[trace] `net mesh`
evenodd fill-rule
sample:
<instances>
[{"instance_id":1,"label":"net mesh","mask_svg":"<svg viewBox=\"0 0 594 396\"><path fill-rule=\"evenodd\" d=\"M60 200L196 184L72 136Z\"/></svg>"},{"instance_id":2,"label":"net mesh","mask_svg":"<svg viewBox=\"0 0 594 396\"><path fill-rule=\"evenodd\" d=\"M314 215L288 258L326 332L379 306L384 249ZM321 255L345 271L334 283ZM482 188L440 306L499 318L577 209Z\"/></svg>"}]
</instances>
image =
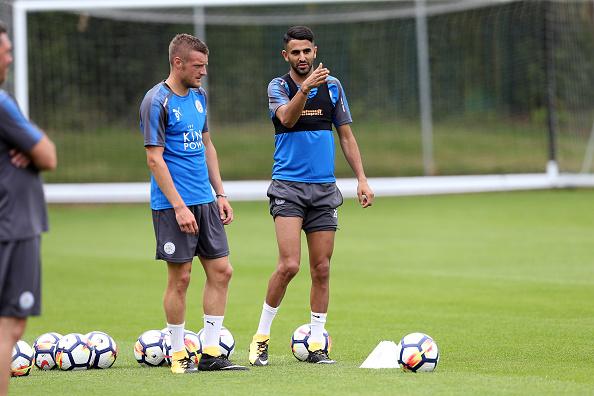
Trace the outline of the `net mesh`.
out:
<instances>
[{"instance_id":1,"label":"net mesh","mask_svg":"<svg viewBox=\"0 0 594 396\"><path fill-rule=\"evenodd\" d=\"M210 51L207 87L209 98L209 123L225 179L268 179L272 165L273 131L268 115L266 88L271 79L288 71L280 53L284 31L293 24L307 24L315 32L319 58L344 85L354 121L352 126L360 146L368 176L400 176L423 175L414 2L385 2L236 7L210 7L202 9L100 10L89 12L35 12L28 15L30 117L57 142L60 158L60 168L46 178L53 182L146 181L148 174L138 121L138 107L146 91L168 75L167 47L171 38L178 32L194 32L197 16L207 22L203 29ZM428 31L435 170L436 174L467 174L543 172L548 154L546 54L544 50L545 20L553 34L549 34L554 67L555 101L558 117L558 159L562 171L579 171L583 164L594 117L594 2L499 2L455 0L428 4ZM337 154L337 177L353 175L345 161Z\"/></svg>"}]
</instances>

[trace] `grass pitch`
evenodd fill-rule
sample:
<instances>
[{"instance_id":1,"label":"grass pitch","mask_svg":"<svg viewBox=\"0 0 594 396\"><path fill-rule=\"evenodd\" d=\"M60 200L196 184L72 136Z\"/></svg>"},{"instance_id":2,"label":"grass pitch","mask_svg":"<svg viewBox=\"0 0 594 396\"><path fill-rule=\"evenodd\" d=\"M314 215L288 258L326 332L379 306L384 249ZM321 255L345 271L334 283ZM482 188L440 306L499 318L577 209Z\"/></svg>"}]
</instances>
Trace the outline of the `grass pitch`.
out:
<instances>
[{"instance_id":1,"label":"grass pitch","mask_svg":"<svg viewBox=\"0 0 594 396\"><path fill-rule=\"evenodd\" d=\"M50 208L51 231L43 240L43 316L31 319L24 339L30 343L42 332L55 331L62 333L102 330L115 337L121 352L112 369L69 372L33 370L29 377L11 379L11 395L51 394L88 395L168 394L177 395L211 394L249 395L312 394L594 394L594 349L592 343L594 324L594 190L576 190L395 198L379 198L372 209L360 210L352 199L346 201L339 213L340 225L332 264L331 299L327 327L334 340L332 355L339 364L320 367L297 362L290 353L289 340L294 328L309 320L309 275L305 254L301 271L291 284L272 329L270 366L242 372L173 376L167 368L141 368L133 358L132 347L137 336L147 329L161 329L165 324L161 303L166 274L164 264L153 260L153 235L148 206L55 206ZM275 265L276 251L272 225L265 202L234 204L236 220L228 229L234 271L225 323L236 338L235 362L247 364L247 345L256 327L269 275ZM397 340L414 330L429 333L440 346L441 360L435 373L412 374L394 370L366 370L357 368L380 340ZM188 302L187 327L197 332L201 327L201 286L205 277L196 262Z\"/></svg>"}]
</instances>

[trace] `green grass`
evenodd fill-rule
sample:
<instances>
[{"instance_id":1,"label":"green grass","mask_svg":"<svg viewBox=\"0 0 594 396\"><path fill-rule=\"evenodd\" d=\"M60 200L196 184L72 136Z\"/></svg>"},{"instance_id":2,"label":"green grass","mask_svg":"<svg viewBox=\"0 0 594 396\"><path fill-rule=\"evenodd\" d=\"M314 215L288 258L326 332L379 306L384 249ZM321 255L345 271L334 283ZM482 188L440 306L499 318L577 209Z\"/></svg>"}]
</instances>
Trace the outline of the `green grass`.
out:
<instances>
[{"instance_id":1,"label":"green grass","mask_svg":"<svg viewBox=\"0 0 594 396\"><path fill-rule=\"evenodd\" d=\"M519 173L543 172L547 159L547 142L544 126L496 119L487 119L475 122L436 122L434 126L435 174ZM92 131L49 131L50 136L57 142L60 165L56 172L45 175L47 182L66 182L147 181L149 176L140 132L135 127L130 129L102 128ZM368 176L410 176L423 174L423 169L420 128L417 123L398 120L354 123L353 128L359 144ZM267 179L271 174L274 139L271 124L228 125L224 126L211 125L213 139L218 152L222 175L226 180ZM560 136L559 145L561 170L568 171L580 170L586 140ZM352 173L337 143L336 174L340 177L351 177Z\"/></svg>"},{"instance_id":2,"label":"green grass","mask_svg":"<svg viewBox=\"0 0 594 396\"><path fill-rule=\"evenodd\" d=\"M201 373L194 376L172 376L166 368L144 369L133 360L132 344L142 331L165 326L161 303L166 274L164 264L153 260L153 231L147 206L54 206L50 208L51 231L43 238L43 316L31 319L24 339L30 343L42 332L57 331L63 333L102 330L111 334L120 345L120 354L113 369L82 372L33 371L29 377L10 380L13 395L50 394L92 395L165 394L183 395L210 393L236 395L324 394L377 395L400 394L594 394L594 349L591 344L594 325L594 210L594 190L552 191L395 198L379 198L373 208L364 211L347 199L340 212L340 224L333 261L330 307L327 328L335 341L332 356L339 364L321 367L296 362L288 347L292 330L309 319L307 262L291 284L272 329L271 366L246 372L226 373ZM246 364L246 348L256 328L267 282L277 257L273 231L265 202L235 204L236 221L228 228L234 270L225 325L232 330L237 342L235 361ZM436 373L411 375L397 370L365 370L357 368L380 340L397 340L413 330L432 335L440 347L441 359ZM197 332L201 327L201 285L205 276L196 268L189 296L187 326Z\"/></svg>"}]
</instances>

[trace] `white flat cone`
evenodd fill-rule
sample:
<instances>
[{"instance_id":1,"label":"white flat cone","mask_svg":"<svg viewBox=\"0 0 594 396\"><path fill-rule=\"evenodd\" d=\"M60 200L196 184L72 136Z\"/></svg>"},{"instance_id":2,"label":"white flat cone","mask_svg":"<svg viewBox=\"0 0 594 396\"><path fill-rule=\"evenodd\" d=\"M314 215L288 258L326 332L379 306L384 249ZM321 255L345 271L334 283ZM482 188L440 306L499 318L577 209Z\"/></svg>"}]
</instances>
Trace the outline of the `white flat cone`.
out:
<instances>
[{"instance_id":1,"label":"white flat cone","mask_svg":"<svg viewBox=\"0 0 594 396\"><path fill-rule=\"evenodd\" d=\"M397 344L392 341L381 341L369 355L359 368L370 368L374 369L387 368L399 368L397 361L398 349Z\"/></svg>"}]
</instances>

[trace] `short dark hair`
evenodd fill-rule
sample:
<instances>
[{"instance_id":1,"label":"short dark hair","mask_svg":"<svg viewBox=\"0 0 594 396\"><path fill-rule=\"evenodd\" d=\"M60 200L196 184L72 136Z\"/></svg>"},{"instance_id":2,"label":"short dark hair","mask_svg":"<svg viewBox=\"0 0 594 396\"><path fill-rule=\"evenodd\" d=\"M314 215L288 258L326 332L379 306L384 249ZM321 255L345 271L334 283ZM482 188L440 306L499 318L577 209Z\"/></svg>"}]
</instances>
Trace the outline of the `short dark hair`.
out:
<instances>
[{"instance_id":1,"label":"short dark hair","mask_svg":"<svg viewBox=\"0 0 594 396\"><path fill-rule=\"evenodd\" d=\"M3 21L1 19L0 21L0 34L7 33L7 28Z\"/></svg>"},{"instance_id":2,"label":"short dark hair","mask_svg":"<svg viewBox=\"0 0 594 396\"><path fill-rule=\"evenodd\" d=\"M311 29L306 26L293 26L288 29L283 38L283 41L285 45L292 40L307 40L313 43L314 41L314 35Z\"/></svg>"},{"instance_id":3,"label":"short dark hair","mask_svg":"<svg viewBox=\"0 0 594 396\"><path fill-rule=\"evenodd\" d=\"M169 60L171 65L173 63L173 59L177 56L184 60L186 59L188 52L192 50L204 53L206 55L208 55L209 51L205 43L196 37L185 33L177 34L171 41L169 45Z\"/></svg>"}]
</instances>

